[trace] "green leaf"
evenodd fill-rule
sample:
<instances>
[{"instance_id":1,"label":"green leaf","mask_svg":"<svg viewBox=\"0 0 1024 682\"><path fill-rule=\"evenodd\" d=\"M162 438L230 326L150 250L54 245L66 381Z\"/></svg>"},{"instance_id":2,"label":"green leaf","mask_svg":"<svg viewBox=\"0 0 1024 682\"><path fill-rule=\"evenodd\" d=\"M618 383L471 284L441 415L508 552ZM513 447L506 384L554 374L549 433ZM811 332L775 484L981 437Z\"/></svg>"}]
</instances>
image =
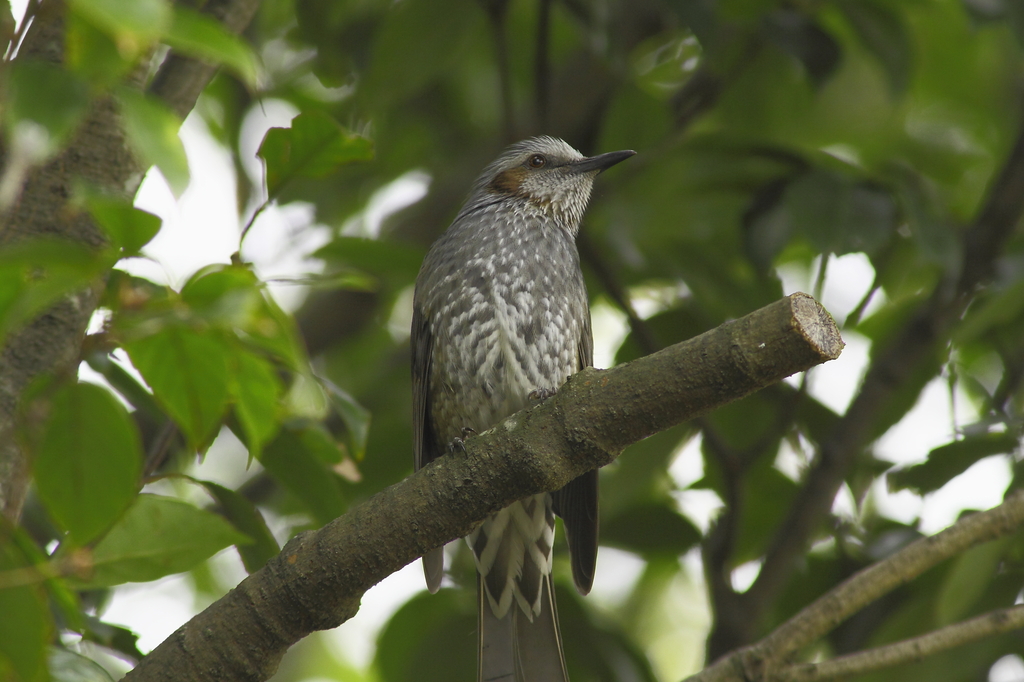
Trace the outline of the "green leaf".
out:
<instances>
[{"instance_id":1,"label":"green leaf","mask_svg":"<svg viewBox=\"0 0 1024 682\"><path fill-rule=\"evenodd\" d=\"M655 79L662 68L674 69L675 73L669 76L679 80L688 80L692 73L683 66L688 59L699 57L700 48L692 39L686 40L687 32L681 31L672 37L671 50L663 50L666 46L661 39L655 44L653 58L663 56L666 52L673 56L658 67L637 78L637 83L626 82L617 86L613 101L609 103L597 149L635 149L656 148L672 128L671 112L662 99L666 92L661 81Z\"/></svg>"},{"instance_id":2,"label":"green leaf","mask_svg":"<svg viewBox=\"0 0 1024 682\"><path fill-rule=\"evenodd\" d=\"M34 441L34 473L38 492L53 518L68 531L76 544L83 545L91 541L113 523L138 492L142 455L139 436L125 409L109 391L93 384L78 383L62 386L51 396L37 399L33 408L48 412Z\"/></svg>"},{"instance_id":3,"label":"green leaf","mask_svg":"<svg viewBox=\"0 0 1024 682\"><path fill-rule=\"evenodd\" d=\"M972 608L989 588L992 580L996 575L1012 538L1002 538L970 549L955 558L937 596L935 610L937 621L936 626L944 626L959 621L970 614Z\"/></svg>"},{"instance_id":4,"label":"green leaf","mask_svg":"<svg viewBox=\"0 0 1024 682\"><path fill-rule=\"evenodd\" d=\"M105 669L93 660L80 654L61 647L51 646L49 650L48 658L48 666L52 682L113 682L113 679Z\"/></svg>"},{"instance_id":5,"label":"green leaf","mask_svg":"<svg viewBox=\"0 0 1024 682\"><path fill-rule=\"evenodd\" d=\"M344 460L344 453L335 439L321 422L311 421L302 423L302 428L297 430L296 432L306 451L322 463L331 466L338 464Z\"/></svg>"},{"instance_id":6,"label":"green leaf","mask_svg":"<svg viewBox=\"0 0 1024 682\"><path fill-rule=\"evenodd\" d=\"M777 4L771 0L720 0L710 5L720 12L722 17L730 20L748 23L758 18Z\"/></svg>"},{"instance_id":7,"label":"green leaf","mask_svg":"<svg viewBox=\"0 0 1024 682\"><path fill-rule=\"evenodd\" d=\"M48 239L40 239L6 245L0 251L0 340L26 323L55 302L70 293L90 285L113 265L113 259L107 251L96 251L75 243Z\"/></svg>"},{"instance_id":8,"label":"green leaf","mask_svg":"<svg viewBox=\"0 0 1024 682\"><path fill-rule=\"evenodd\" d=\"M11 135L16 135L18 127L31 120L47 132L46 149L52 153L74 132L85 113L90 101L88 85L74 74L54 64L30 59L16 59L7 66L5 122Z\"/></svg>"},{"instance_id":9,"label":"green leaf","mask_svg":"<svg viewBox=\"0 0 1024 682\"><path fill-rule=\"evenodd\" d=\"M181 290L182 300L207 323L226 329L241 329L249 331L265 323L262 319L263 297L258 280L253 272L247 268L233 265L215 264L200 270L189 279Z\"/></svg>"},{"instance_id":10,"label":"green leaf","mask_svg":"<svg viewBox=\"0 0 1024 682\"><path fill-rule=\"evenodd\" d=\"M352 237L337 237L316 251L313 255L324 260L333 265L354 269L371 274L398 286L406 286L415 280L425 253L422 249L403 243L389 240Z\"/></svg>"},{"instance_id":11,"label":"green leaf","mask_svg":"<svg viewBox=\"0 0 1024 682\"><path fill-rule=\"evenodd\" d=\"M114 39L122 53L134 57L148 48L171 23L171 12L169 3L165 0L68 0L72 11L85 18L106 32Z\"/></svg>"},{"instance_id":12,"label":"green leaf","mask_svg":"<svg viewBox=\"0 0 1024 682\"><path fill-rule=\"evenodd\" d=\"M833 432L840 418L838 414L814 398L802 393L799 399L795 401L797 405L795 419L796 423L801 426L802 433L809 437L815 443L823 443ZM792 401L796 389L786 384L779 383L775 388L779 388L780 396Z\"/></svg>"},{"instance_id":13,"label":"green leaf","mask_svg":"<svg viewBox=\"0 0 1024 682\"><path fill-rule=\"evenodd\" d=\"M885 71L893 96L900 96L906 91L910 78L913 49L907 28L902 16L883 4L872 0L845 0L837 4L840 10L846 15L846 19L853 28L862 44L875 56Z\"/></svg>"},{"instance_id":14,"label":"green leaf","mask_svg":"<svg viewBox=\"0 0 1024 682\"><path fill-rule=\"evenodd\" d=\"M114 244L122 248L122 258L137 255L142 248L157 235L162 223L159 217L133 206L128 201L109 197L93 196L87 199L87 206L96 223L103 229Z\"/></svg>"},{"instance_id":15,"label":"green leaf","mask_svg":"<svg viewBox=\"0 0 1024 682\"><path fill-rule=\"evenodd\" d=\"M218 502L224 515L236 529L245 534L252 542L236 546L248 573L252 573L258 570L270 559L280 553L280 548L267 526L264 518L256 506L237 492L210 481L193 479L205 488Z\"/></svg>"},{"instance_id":16,"label":"green leaf","mask_svg":"<svg viewBox=\"0 0 1024 682\"><path fill-rule=\"evenodd\" d=\"M341 388L326 380L322 380L334 407L345 424L349 435L349 445L352 456L358 461L363 459L367 442L372 414Z\"/></svg>"},{"instance_id":17,"label":"green leaf","mask_svg":"<svg viewBox=\"0 0 1024 682\"><path fill-rule=\"evenodd\" d=\"M1010 325L1024 313L1024 276L1003 288L989 287L968 310L962 324L953 330L954 342L960 345L977 340L992 329Z\"/></svg>"},{"instance_id":18,"label":"green leaf","mask_svg":"<svg viewBox=\"0 0 1024 682\"><path fill-rule=\"evenodd\" d=\"M895 232L898 226L897 208L892 196L885 188L874 184L861 182L853 185L850 190L843 222L840 228L843 238L835 252L840 255L853 252L873 253L885 245Z\"/></svg>"},{"instance_id":19,"label":"green leaf","mask_svg":"<svg viewBox=\"0 0 1024 682\"><path fill-rule=\"evenodd\" d=\"M221 421L227 408L229 393L229 365L233 351L218 336L175 325L165 327L153 335L125 343L124 347L133 363L151 388L157 400L176 421L194 447L199 447L208 441Z\"/></svg>"},{"instance_id":20,"label":"green leaf","mask_svg":"<svg viewBox=\"0 0 1024 682\"><path fill-rule=\"evenodd\" d=\"M347 507L338 476L321 459L322 454L315 444L323 441L306 433L308 429L300 425L284 425L274 440L265 447L260 461L272 476L286 488L309 510L319 525L326 524L343 513Z\"/></svg>"},{"instance_id":21,"label":"green leaf","mask_svg":"<svg viewBox=\"0 0 1024 682\"><path fill-rule=\"evenodd\" d=\"M47 679L45 664L46 645L53 636L53 626L45 595L39 585L0 589L0 646L0 679L21 682L42 682ZM24 567L29 563L14 545L3 538L0 542L0 573Z\"/></svg>"},{"instance_id":22,"label":"green leaf","mask_svg":"<svg viewBox=\"0 0 1024 682\"><path fill-rule=\"evenodd\" d=\"M280 425L279 400L283 390L282 383L273 366L263 358L249 352L239 352L234 357L234 368L231 387L231 391L235 412L241 425L251 457L259 458L263 447L277 432Z\"/></svg>"},{"instance_id":23,"label":"green leaf","mask_svg":"<svg viewBox=\"0 0 1024 682\"><path fill-rule=\"evenodd\" d=\"M126 87L121 87L116 90L126 131L130 141L144 164L155 165L161 172L176 197L180 197L189 184L189 169L184 147L178 135L182 121L159 100Z\"/></svg>"},{"instance_id":24,"label":"green leaf","mask_svg":"<svg viewBox=\"0 0 1024 682\"><path fill-rule=\"evenodd\" d=\"M333 118L318 109L299 114L293 119L291 128L272 128L267 132L257 155L265 161L268 194L271 199L275 198L282 187L295 177L316 178L324 177L336 171L339 166L348 162L372 159L373 152L372 144L368 139L345 131Z\"/></svg>"},{"instance_id":25,"label":"green leaf","mask_svg":"<svg viewBox=\"0 0 1024 682\"><path fill-rule=\"evenodd\" d=\"M671 502L665 504L650 503L634 506L624 510L607 521L602 520L601 531L601 541L645 556L658 555L676 557L684 553L700 541L701 537L700 531L687 519L668 506Z\"/></svg>"},{"instance_id":26,"label":"green leaf","mask_svg":"<svg viewBox=\"0 0 1024 682\"><path fill-rule=\"evenodd\" d=\"M303 371L308 365L303 343L296 328L294 318L280 309L267 294L259 280L251 270L243 266L216 264L200 270L182 287L182 300L209 325L231 331L248 345L270 354L273 359L296 371Z\"/></svg>"},{"instance_id":27,"label":"green leaf","mask_svg":"<svg viewBox=\"0 0 1024 682\"><path fill-rule=\"evenodd\" d=\"M678 16L681 21L696 37L701 47L713 55L719 44L720 33L719 8L718 3L704 2L694 2L690 0L669 0L667 4Z\"/></svg>"},{"instance_id":28,"label":"green leaf","mask_svg":"<svg viewBox=\"0 0 1024 682\"><path fill-rule=\"evenodd\" d=\"M79 595L70 588L65 580L59 577L45 579L43 585L50 601L51 613L61 628L82 633L85 625L85 615L82 611L82 605L79 599ZM25 531L25 525L34 525L33 514L30 510L26 516L26 523L14 529L8 538L20 552L25 564L39 566L50 561L50 556L40 548L36 540ZM55 528L52 537L59 533Z\"/></svg>"},{"instance_id":29,"label":"green leaf","mask_svg":"<svg viewBox=\"0 0 1024 682\"><path fill-rule=\"evenodd\" d=\"M930 181L912 169L897 167L896 171L900 202L921 255L927 260L950 269L960 267L960 244L955 234L952 222L945 213L936 188Z\"/></svg>"},{"instance_id":30,"label":"green leaf","mask_svg":"<svg viewBox=\"0 0 1024 682\"><path fill-rule=\"evenodd\" d=\"M379 672L382 682L404 682L410 680L421 682L447 682L460 679L475 679L476 645L475 629L476 617L473 600L466 597L465 590L443 589L434 595L420 593L404 604L389 620L378 636L374 666Z\"/></svg>"},{"instance_id":31,"label":"green leaf","mask_svg":"<svg viewBox=\"0 0 1024 682\"><path fill-rule=\"evenodd\" d=\"M130 53L122 54L113 38L90 21L75 13L70 12L65 35L65 60L69 68L90 83L96 91L105 91L116 83L132 69L135 63L134 55Z\"/></svg>"},{"instance_id":32,"label":"green leaf","mask_svg":"<svg viewBox=\"0 0 1024 682\"><path fill-rule=\"evenodd\" d=\"M1013 453L1019 445L1017 438L1011 433L988 433L979 435L971 435L931 450L925 462L892 471L887 476L887 487L893 492L905 489L910 489L921 495L937 490L980 460L993 455Z\"/></svg>"},{"instance_id":33,"label":"green leaf","mask_svg":"<svg viewBox=\"0 0 1024 682\"><path fill-rule=\"evenodd\" d=\"M87 581L79 581L79 589L90 589L130 582L152 581L164 576L188 570L227 546L252 542L249 538L232 527L230 523L218 515L204 511L177 499L149 494L141 494L120 520L96 546L93 552L93 574Z\"/></svg>"},{"instance_id":34,"label":"green leaf","mask_svg":"<svg viewBox=\"0 0 1024 682\"><path fill-rule=\"evenodd\" d=\"M632 642L621 621L600 617L594 609L585 607L584 601L574 589L555 583L555 600L558 606L558 620L563 632L571 632L573 636L565 640L566 665L572 680L631 680L637 682L657 682L658 678L654 673L644 653ZM678 572L677 558L670 561L649 563L648 568L667 565L669 571Z\"/></svg>"},{"instance_id":35,"label":"green leaf","mask_svg":"<svg viewBox=\"0 0 1024 682\"><path fill-rule=\"evenodd\" d=\"M102 375L119 394L134 408L150 418L156 420L167 419L165 414L147 388L137 379L135 375L129 372L106 352L94 352L87 355L86 360L90 368Z\"/></svg>"},{"instance_id":36,"label":"green leaf","mask_svg":"<svg viewBox=\"0 0 1024 682\"><path fill-rule=\"evenodd\" d=\"M785 191L789 183L789 178L780 178L768 182L753 193L748 207L743 216L743 244L745 254L760 272L768 272L777 257L787 247L794 235L794 228L790 213L782 202Z\"/></svg>"},{"instance_id":37,"label":"green leaf","mask_svg":"<svg viewBox=\"0 0 1024 682\"><path fill-rule=\"evenodd\" d=\"M166 285L156 283L143 277L132 275L120 269L113 269L108 271L106 278L106 287L99 305L115 313L110 329L116 333L124 333L127 338L139 333L136 327L141 323L153 322L153 311L162 312L175 307L178 297L174 291Z\"/></svg>"},{"instance_id":38,"label":"green leaf","mask_svg":"<svg viewBox=\"0 0 1024 682\"><path fill-rule=\"evenodd\" d=\"M742 491L745 507L741 516L735 551L732 558L733 566L757 559L763 554L784 517L785 512L798 491L797 485L790 479L770 465L770 458L762 458L765 463L759 462L749 473Z\"/></svg>"},{"instance_id":39,"label":"green leaf","mask_svg":"<svg viewBox=\"0 0 1024 682\"><path fill-rule=\"evenodd\" d=\"M795 58L802 64L814 86L819 89L835 71L842 57L841 49L833 37L808 15L796 9L783 8L765 15L762 20L762 30L766 38L774 43L781 49Z\"/></svg>"},{"instance_id":40,"label":"green leaf","mask_svg":"<svg viewBox=\"0 0 1024 682\"><path fill-rule=\"evenodd\" d=\"M393 105L414 95L447 71L456 67L460 59L471 58L469 37L488 28L479 6L466 0L412 0L400 3L389 10L377 28L368 62L370 66L366 75L365 84L360 84L361 93L372 100L375 106Z\"/></svg>"},{"instance_id":41,"label":"green leaf","mask_svg":"<svg viewBox=\"0 0 1024 682\"><path fill-rule=\"evenodd\" d=\"M145 655L137 648L138 635L124 627L105 622L93 616L86 615L83 639L87 641L96 643L114 651L122 653L130 659L140 660Z\"/></svg>"},{"instance_id":42,"label":"green leaf","mask_svg":"<svg viewBox=\"0 0 1024 682\"><path fill-rule=\"evenodd\" d=\"M257 82L256 58L249 46L237 36L225 29L221 23L205 15L181 5L175 5L173 13L173 19L162 40L177 51L210 63L224 66L232 71L251 89L255 89Z\"/></svg>"},{"instance_id":43,"label":"green leaf","mask_svg":"<svg viewBox=\"0 0 1024 682\"><path fill-rule=\"evenodd\" d=\"M863 183L854 184L850 179L831 171L815 169L794 181L786 191L783 204L789 215L794 233L804 236L816 251L841 255L856 251L872 253L885 243L897 227L895 204L884 189Z\"/></svg>"},{"instance_id":44,"label":"green leaf","mask_svg":"<svg viewBox=\"0 0 1024 682\"><path fill-rule=\"evenodd\" d=\"M273 299L262 292L262 298L251 326L245 330L244 339L249 345L267 352L286 367L296 372L308 371L309 363L304 343L297 328L295 318L281 309Z\"/></svg>"},{"instance_id":45,"label":"green leaf","mask_svg":"<svg viewBox=\"0 0 1024 682\"><path fill-rule=\"evenodd\" d=\"M617 515L618 511L647 504L653 495L661 495L663 490L671 489L672 483L667 471L675 456L696 432L692 424L683 424L657 434L631 446L631 457L620 459L620 466L601 472L601 497L602 513L611 518Z\"/></svg>"}]
</instances>

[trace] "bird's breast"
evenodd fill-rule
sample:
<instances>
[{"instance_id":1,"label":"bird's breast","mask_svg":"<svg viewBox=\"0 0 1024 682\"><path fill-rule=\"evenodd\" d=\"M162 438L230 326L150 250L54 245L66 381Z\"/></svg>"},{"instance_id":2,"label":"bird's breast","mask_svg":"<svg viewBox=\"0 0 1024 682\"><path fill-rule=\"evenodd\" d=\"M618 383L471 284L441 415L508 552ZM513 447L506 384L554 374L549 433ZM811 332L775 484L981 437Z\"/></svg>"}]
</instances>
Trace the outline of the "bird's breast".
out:
<instances>
[{"instance_id":1,"label":"bird's breast","mask_svg":"<svg viewBox=\"0 0 1024 682\"><path fill-rule=\"evenodd\" d=\"M589 315L585 289L572 239L536 239L537 235L525 235L513 233L478 243L478 248L466 250L464 259L450 274L450 282L436 287L448 294L438 296L433 311L434 345L431 376L435 422L439 439L447 443L467 427L481 432L529 404L528 394L537 389L556 389L579 368L578 343Z\"/></svg>"}]
</instances>

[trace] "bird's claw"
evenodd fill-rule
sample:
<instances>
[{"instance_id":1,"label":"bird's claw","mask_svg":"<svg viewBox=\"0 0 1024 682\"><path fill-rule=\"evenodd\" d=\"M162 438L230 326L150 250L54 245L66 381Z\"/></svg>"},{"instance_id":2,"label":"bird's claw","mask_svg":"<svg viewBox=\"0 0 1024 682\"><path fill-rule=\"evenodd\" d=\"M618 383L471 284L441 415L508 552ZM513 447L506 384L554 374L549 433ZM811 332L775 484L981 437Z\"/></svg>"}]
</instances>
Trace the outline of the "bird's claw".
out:
<instances>
[{"instance_id":1,"label":"bird's claw","mask_svg":"<svg viewBox=\"0 0 1024 682\"><path fill-rule=\"evenodd\" d=\"M557 393L557 389L545 388L539 388L532 391L528 394L528 399L533 402L542 402L553 396Z\"/></svg>"},{"instance_id":2,"label":"bird's claw","mask_svg":"<svg viewBox=\"0 0 1024 682\"><path fill-rule=\"evenodd\" d=\"M463 427L461 430L461 437L455 437L449 444L449 451L453 453L457 451L464 453L466 452L465 441L469 436L478 434L475 430L469 427Z\"/></svg>"}]
</instances>

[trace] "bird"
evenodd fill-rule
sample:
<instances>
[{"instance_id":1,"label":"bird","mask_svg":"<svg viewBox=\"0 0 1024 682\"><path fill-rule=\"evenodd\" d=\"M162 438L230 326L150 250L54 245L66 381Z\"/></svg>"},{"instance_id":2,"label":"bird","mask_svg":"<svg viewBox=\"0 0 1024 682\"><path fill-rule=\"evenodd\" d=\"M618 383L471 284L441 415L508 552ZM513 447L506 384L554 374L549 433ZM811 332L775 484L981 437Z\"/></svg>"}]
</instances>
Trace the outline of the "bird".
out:
<instances>
[{"instance_id":1,"label":"bird","mask_svg":"<svg viewBox=\"0 0 1024 682\"><path fill-rule=\"evenodd\" d=\"M636 153L630 149L586 157L563 140L541 135L511 145L483 170L451 225L427 252L415 284L411 337L415 469L421 468L463 444L462 438L488 429L523 408L553 395L569 376L593 364L593 342L588 297L575 240L597 175ZM593 584L598 542L598 472L590 471L569 482L562 490L530 496L490 516L466 538L476 564L478 599L478 682L564 682L568 680L551 578L556 513L563 519L575 585L581 594L588 594ZM422 557L427 589L436 593L443 577L443 547Z\"/></svg>"}]
</instances>

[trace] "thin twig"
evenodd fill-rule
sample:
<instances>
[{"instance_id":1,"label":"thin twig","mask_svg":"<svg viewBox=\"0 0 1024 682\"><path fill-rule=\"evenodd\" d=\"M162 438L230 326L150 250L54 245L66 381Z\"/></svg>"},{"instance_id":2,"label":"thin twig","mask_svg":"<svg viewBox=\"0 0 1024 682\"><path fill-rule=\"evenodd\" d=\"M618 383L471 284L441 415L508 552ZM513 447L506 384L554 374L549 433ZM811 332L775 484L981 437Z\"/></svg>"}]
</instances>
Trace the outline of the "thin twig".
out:
<instances>
[{"instance_id":1,"label":"thin twig","mask_svg":"<svg viewBox=\"0 0 1024 682\"><path fill-rule=\"evenodd\" d=\"M877 270L875 278L866 293L851 312L847 316L843 323L844 328L854 327L858 325L873 297L879 291L880 287L878 280Z\"/></svg>"},{"instance_id":2,"label":"thin twig","mask_svg":"<svg viewBox=\"0 0 1024 682\"><path fill-rule=\"evenodd\" d=\"M946 559L956 556L972 546L1004 536L1018 529L1024 522L1024 491L1013 494L1002 504L990 510L967 516L949 528L933 536L917 540L884 560L860 571L814 602L777 629L764 640L766 646L775 651L791 653L812 642L873 601Z\"/></svg>"},{"instance_id":3,"label":"thin twig","mask_svg":"<svg viewBox=\"0 0 1024 682\"><path fill-rule=\"evenodd\" d=\"M269 198L261 203L242 229L239 240L239 248L238 250L240 253L242 244L258 217L271 205L274 200L273 198Z\"/></svg>"},{"instance_id":4,"label":"thin twig","mask_svg":"<svg viewBox=\"0 0 1024 682\"><path fill-rule=\"evenodd\" d=\"M86 577L93 566L91 548L74 548L58 558L28 566L24 566L0 572L0 590L33 585L55 578L74 576L79 577Z\"/></svg>"},{"instance_id":5,"label":"thin twig","mask_svg":"<svg viewBox=\"0 0 1024 682\"><path fill-rule=\"evenodd\" d=\"M34 585L62 575L57 562L51 561L43 563L20 567L0 572L0 590Z\"/></svg>"},{"instance_id":6,"label":"thin twig","mask_svg":"<svg viewBox=\"0 0 1024 682\"><path fill-rule=\"evenodd\" d=\"M820 260L814 284L814 291L813 295L818 299L822 298L825 282L827 277L828 267L831 255L830 253L822 253L820 256Z\"/></svg>"},{"instance_id":7,"label":"thin twig","mask_svg":"<svg viewBox=\"0 0 1024 682\"><path fill-rule=\"evenodd\" d=\"M947 626L924 635L892 644L839 657L819 663L805 663L786 668L771 676L771 682L816 682L858 675L881 669L919 661L923 658L950 649L1003 633L1024 628L1024 604L996 610L968 620Z\"/></svg>"},{"instance_id":8,"label":"thin twig","mask_svg":"<svg viewBox=\"0 0 1024 682\"><path fill-rule=\"evenodd\" d=\"M1019 529L1024 522L1024 491L1018 491L1010 496L1004 503L990 510L967 516L941 533L914 542L882 561L860 571L806 607L758 643L740 650L717 661L700 673L690 678L694 682L736 682L747 679L763 679L765 673L783 669L781 664L794 653L820 638L867 605L943 561L960 554L971 547L1009 534Z\"/></svg>"},{"instance_id":9,"label":"thin twig","mask_svg":"<svg viewBox=\"0 0 1024 682\"><path fill-rule=\"evenodd\" d=\"M173 420L168 418L162 426L153 441L146 457L142 478L145 480L149 479L164 463L170 450L170 446L177 432L177 427Z\"/></svg>"}]
</instances>

